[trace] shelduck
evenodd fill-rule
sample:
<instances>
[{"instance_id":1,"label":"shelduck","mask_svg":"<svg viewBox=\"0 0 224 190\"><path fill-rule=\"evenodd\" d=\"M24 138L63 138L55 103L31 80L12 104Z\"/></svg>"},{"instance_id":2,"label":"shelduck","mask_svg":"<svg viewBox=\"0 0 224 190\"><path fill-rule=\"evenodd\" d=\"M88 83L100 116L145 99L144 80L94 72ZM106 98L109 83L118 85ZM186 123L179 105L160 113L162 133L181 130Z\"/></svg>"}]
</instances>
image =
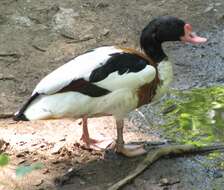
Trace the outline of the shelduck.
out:
<instances>
[{"instance_id":1,"label":"shelduck","mask_svg":"<svg viewBox=\"0 0 224 190\"><path fill-rule=\"evenodd\" d=\"M95 139L90 139L86 120L90 117L97 117L107 115L113 115L116 120L117 134L116 151L130 157L139 155L145 153L143 146L132 145L126 146L123 139L123 118L129 112L158 98L165 93L172 79L172 66L162 48L162 43L168 41L181 41L195 44L204 43L208 39L200 37L193 33L191 25L178 18L170 16L162 16L151 21L143 30L141 34L140 41L141 49L145 52L142 53L133 49L110 46L100 47L87 52L78 56L49 74L40 81L35 88L31 96L21 109L15 115L14 120L35 120L70 117L71 118L82 118L83 132L81 139L90 147L97 147L100 142Z\"/></svg>"}]
</instances>

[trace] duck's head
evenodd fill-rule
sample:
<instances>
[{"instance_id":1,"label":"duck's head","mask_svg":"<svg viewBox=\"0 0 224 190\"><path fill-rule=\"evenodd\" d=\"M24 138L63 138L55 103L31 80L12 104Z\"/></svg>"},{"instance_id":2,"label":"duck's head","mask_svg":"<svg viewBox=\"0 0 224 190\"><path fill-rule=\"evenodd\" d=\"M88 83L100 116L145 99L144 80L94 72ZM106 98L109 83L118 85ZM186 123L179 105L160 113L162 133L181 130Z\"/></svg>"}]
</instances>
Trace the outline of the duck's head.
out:
<instances>
[{"instance_id":1,"label":"duck's head","mask_svg":"<svg viewBox=\"0 0 224 190\"><path fill-rule=\"evenodd\" d=\"M178 18L170 16L163 16L155 19L150 22L143 30L141 35L140 42L141 47L145 52L148 56L149 56L157 63L163 60L166 56L163 50L162 49L162 43L168 41L180 41L187 42L195 44L205 43L208 39L197 36L192 30L192 26L189 24Z\"/></svg>"}]
</instances>

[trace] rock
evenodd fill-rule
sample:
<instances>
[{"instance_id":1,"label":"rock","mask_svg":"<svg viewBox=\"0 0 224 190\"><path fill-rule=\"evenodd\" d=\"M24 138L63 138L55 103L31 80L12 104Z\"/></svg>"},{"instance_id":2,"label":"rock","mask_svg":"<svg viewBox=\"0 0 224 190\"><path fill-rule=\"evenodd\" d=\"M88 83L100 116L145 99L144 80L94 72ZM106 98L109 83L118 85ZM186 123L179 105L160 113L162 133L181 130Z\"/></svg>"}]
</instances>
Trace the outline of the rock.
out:
<instances>
[{"instance_id":1,"label":"rock","mask_svg":"<svg viewBox=\"0 0 224 190\"><path fill-rule=\"evenodd\" d=\"M18 158L25 157L25 153L23 152L19 153L15 156Z\"/></svg>"},{"instance_id":2,"label":"rock","mask_svg":"<svg viewBox=\"0 0 224 190\"><path fill-rule=\"evenodd\" d=\"M93 34L86 34L80 38L80 41L87 41L94 38Z\"/></svg>"},{"instance_id":3,"label":"rock","mask_svg":"<svg viewBox=\"0 0 224 190\"><path fill-rule=\"evenodd\" d=\"M74 18L79 16L79 13L73 11L75 10L71 9L70 9L59 7L59 9L58 13L54 15L52 23L53 24L53 28L56 30L62 30L60 29L68 30L72 30L72 27L75 21L75 19Z\"/></svg>"},{"instance_id":4,"label":"rock","mask_svg":"<svg viewBox=\"0 0 224 190\"><path fill-rule=\"evenodd\" d=\"M210 11L214 9L214 5L212 4L210 4L204 11L204 13L210 12Z\"/></svg>"},{"instance_id":5,"label":"rock","mask_svg":"<svg viewBox=\"0 0 224 190\"><path fill-rule=\"evenodd\" d=\"M11 19L15 24L27 27L29 27L33 25L33 23L30 19L30 18L18 15L12 15Z\"/></svg>"},{"instance_id":6,"label":"rock","mask_svg":"<svg viewBox=\"0 0 224 190\"><path fill-rule=\"evenodd\" d=\"M50 173L50 170L46 168L46 169L43 170L42 174L45 174Z\"/></svg>"},{"instance_id":7,"label":"rock","mask_svg":"<svg viewBox=\"0 0 224 190\"><path fill-rule=\"evenodd\" d=\"M101 35L106 36L110 33L110 30L105 28L104 28L102 32L101 30Z\"/></svg>"},{"instance_id":8,"label":"rock","mask_svg":"<svg viewBox=\"0 0 224 190\"><path fill-rule=\"evenodd\" d=\"M215 170L213 174L213 177L216 178L222 178L223 176L222 172L218 170Z\"/></svg>"},{"instance_id":9,"label":"rock","mask_svg":"<svg viewBox=\"0 0 224 190\"><path fill-rule=\"evenodd\" d=\"M127 39L125 38L118 38L115 40L115 44L123 44L127 43Z\"/></svg>"},{"instance_id":10,"label":"rock","mask_svg":"<svg viewBox=\"0 0 224 190\"><path fill-rule=\"evenodd\" d=\"M0 153L4 151L5 151L5 150L9 144L10 143L6 143L4 140L0 139Z\"/></svg>"},{"instance_id":11,"label":"rock","mask_svg":"<svg viewBox=\"0 0 224 190\"><path fill-rule=\"evenodd\" d=\"M63 146L64 145L59 144L55 144L55 145L51 151L50 153L53 155L54 154L59 154L61 149Z\"/></svg>"},{"instance_id":12,"label":"rock","mask_svg":"<svg viewBox=\"0 0 224 190\"><path fill-rule=\"evenodd\" d=\"M25 163L27 160L24 158L17 158L16 161L16 165L19 165Z\"/></svg>"},{"instance_id":13,"label":"rock","mask_svg":"<svg viewBox=\"0 0 224 190\"><path fill-rule=\"evenodd\" d=\"M177 178L168 178L170 179L166 178L162 178L161 180L160 178L160 186L164 186L171 185L178 183L180 183L180 180Z\"/></svg>"},{"instance_id":14,"label":"rock","mask_svg":"<svg viewBox=\"0 0 224 190\"><path fill-rule=\"evenodd\" d=\"M98 8L105 8L109 6L109 4L101 1L100 3L99 1L98 5L97 3L95 7Z\"/></svg>"},{"instance_id":15,"label":"rock","mask_svg":"<svg viewBox=\"0 0 224 190\"><path fill-rule=\"evenodd\" d=\"M216 3L213 5L217 6L221 6L223 4L221 3Z\"/></svg>"},{"instance_id":16,"label":"rock","mask_svg":"<svg viewBox=\"0 0 224 190\"><path fill-rule=\"evenodd\" d=\"M38 161L38 158L33 158L32 162L33 161L34 162Z\"/></svg>"},{"instance_id":17,"label":"rock","mask_svg":"<svg viewBox=\"0 0 224 190\"><path fill-rule=\"evenodd\" d=\"M162 178L160 181L160 185L163 186L168 185L169 184L169 180L166 178Z\"/></svg>"},{"instance_id":18,"label":"rock","mask_svg":"<svg viewBox=\"0 0 224 190\"><path fill-rule=\"evenodd\" d=\"M65 141L66 141L66 138L63 138L58 141L62 141L60 142Z\"/></svg>"},{"instance_id":19,"label":"rock","mask_svg":"<svg viewBox=\"0 0 224 190\"><path fill-rule=\"evenodd\" d=\"M75 36L72 30L67 30L69 29L62 28L60 32L60 34L64 37L68 39L73 39L71 40L75 39Z\"/></svg>"},{"instance_id":20,"label":"rock","mask_svg":"<svg viewBox=\"0 0 224 190\"><path fill-rule=\"evenodd\" d=\"M42 179L39 179L35 180L35 181L33 185L35 186L39 186L45 181Z\"/></svg>"}]
</instances>

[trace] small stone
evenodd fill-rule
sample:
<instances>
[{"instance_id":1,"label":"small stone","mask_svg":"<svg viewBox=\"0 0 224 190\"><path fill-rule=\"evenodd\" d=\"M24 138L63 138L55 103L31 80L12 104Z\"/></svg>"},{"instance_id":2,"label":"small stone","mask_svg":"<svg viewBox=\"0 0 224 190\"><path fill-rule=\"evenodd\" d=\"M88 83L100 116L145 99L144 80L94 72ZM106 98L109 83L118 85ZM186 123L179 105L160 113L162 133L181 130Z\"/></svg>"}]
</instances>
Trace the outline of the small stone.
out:
<instances>
[{"instance_id":1,"label":"small stone","mask_svg":"<svg viewBox=\"0 0 224 190\"><path fill-rule=\"evenodd\" d=\"M45 181L42 179L38 179L38 181L37 179L33 185L35 186L39 186Z\"/></svg>"},{"instance_id":2,"label":"small stone","mask_svg":"<svg viewBox=\"0 0 224 190\"><path fill-rule=\"evenodd\" d=\"M58 144L56 145L55 145L51 151L51 154L59 154L60 151L63 145Z\"/></svg>"},{"instance_id":3,"label":"small stone","mask_svg":"<svg viewBox=\"0 0 224 190\"><path fill-rule=\"evenodd\" d=\"M213 3L212 5L211 3L204 11L204 13L210 12L214 7Z\"/></svg>"},{"instance_id":4,"label":"small stone","mask_svg":"<svg viewBox=\"0 0 224 190\"><path fill-rule=\"evenodd\" d=\"M86 41L94 38L95 37L91 34L86 34L80 38L80 41Z\"/></svg>"},{"instance_id":5,"label":"small stone","mask_svg":"<svg viewBox=\"0 0 224 190\"><path fill-rule=\"evenodd\" d=\"M160 186L174 185L175 184L180 183L180 180L178 178L174 178L170 177L172 178L167 179L169 178L162 178L160 181Z\"/></svg>"},{"instance_id":6,"label":"small stone","mask_svg":"<svg viewBox=\"0 0 224 190\"><path fill-rule=\"evenodd\" d=\"M162 178L160 181L161 186L164 186L169 184L169 180L166 178Z\"/></svg>"},{"instance_id":7,"label":"small stone","mask_svg":"<svg viewBox=\"0 0 224 190\"><path fill-rule=\"evenodd\" d=\"M110 32L110 30L105 28L104 28L102 32L101 33L103 36L107 36Z\"/></svg>"},{"instance_id":8,"label":"small stone","mask_svg":"<svg viewBox=\"0 0 224 190\"><path fill-rule=\"evenodd\" d=\"M118 38L115 40L115 44L123 44L127 43L127 39L125 38Z\"/></svg>"},{"instance_id":9,"label":"small stone","mask_svg":"<svg viewBox=\"0 0 224 190\"><path fill-rule=\"evenodd\" d=\"M45 174L50 173L49 169L44 169L42 173Z\"/></svg>"},{"instance_id":10,"label":"small stone","mask_svg":"<svg viewBox=\"0 0 224 190\"><path fill-rule=\"evenodd\" d=\"M58 141L62 141L60 142L65 141L66 141L66 138L63 138Z\"/></svg>"},{"instance_id":11,"label":"small stone","mask_svg":"<svg viewBox=\"0 0 224 190\"><path fill-rule=\"evenodd\" d=\"M99 8L105 8L109 6L109 4L102 2L99 3L94 7Z\"/></svg>"},{"instance_id":12,"label":"small stone","mask_svg":"<svg viewBox=\"0 0 224 190\"><path fill-rule=\"evenodd\" d=\"M39 159L37 158L35 158L34 157L33 162L35 162Z\"/></svg>"},{"instance_id":13,"label":"small stone","mask_svg":"<svg viewBox=\"0 0 224 190\"><path fill-rule=\"evenodd\" d=\"M215 170L213 174L214 179L215 178L219 178L223 177L223 175L219 170Z\"/></svg>"},{"instance_id":14,"label":"small stone","mask_svg":"<svg viewBox=\"0 0 224 190\"><path fill-rule=\"evenodd\" d=\"M75 38L74 34L71 28L69 31L68 29L64 30L66 29L61 29L60 32L60 34L64 37L68 39L70 39L74 40Z\"/></svg>"},{"instance_id":15,"label":"small stone","mask_svg":"<svg viewBox=\"0 0 224 190\"><path fill-rule=\"evenodd\" d=\"M56 164L60 163L60 160L56 160L58 159L54 160L53 159L52 164Z\"/></svg>"},{"instance_id":16,"label":"small stone","mask_svg":"<svg viewBox=\"0 0 224 190\"><path fill-rule=\"evenodd\" d=\"M87 184L86 183L85 181L81 180L80 179L80 184L83 185Z\"/></svg>"},{"instance_id":17,"label":"small stone","mask_svg":"<svg viewBox=\"0 0 224 190\"><path fill-rule=\"evenodd\" d=\"M17 158L25 157L25 156L24 152L22 152L16 155Z\"/></svg>"},{"instance_id":18,"label":"small stone","mask_svg":"<svg viewBox=\"0 0 224 190\"><path fill-rule=\"evenodd\" d=\"M223 4L220 3L215 3L215 6L219 6Z\"/></svg>"},{"instance_id":19,"label":"small stone","mask_svg":"<svg viewBox=\"0 0 224 190\"><path fill-rule=\"evenodd\" d=\"M26 162L26 159L21 158L17 158L16 161L16 165L18 165L22 164Z\"/></svg>"},{"instance_id":20,"label":"small stone","mask_svg":"<svg viewBox=\"0 0 224 190\"><path fill-rule=\"evenodd\" d=\"M33 23L30 19L30 18L18 15L12 15L11 18L12 21L16 23L14 24L16 24L28 27L33 25Z\"/></svg>"}]
</instances>

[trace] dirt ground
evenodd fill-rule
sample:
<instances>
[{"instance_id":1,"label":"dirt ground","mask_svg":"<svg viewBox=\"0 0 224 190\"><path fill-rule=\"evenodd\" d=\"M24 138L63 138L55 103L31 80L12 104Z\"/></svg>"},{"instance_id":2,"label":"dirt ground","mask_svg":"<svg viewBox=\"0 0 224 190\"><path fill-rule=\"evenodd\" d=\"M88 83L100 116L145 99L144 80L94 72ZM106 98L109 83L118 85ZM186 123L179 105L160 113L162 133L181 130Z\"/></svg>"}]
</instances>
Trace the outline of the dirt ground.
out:
<instances>
[{"instance_id":1,"label":"dirt ground","mask_svg":"<svg viewBox=\"0 0 224 190\"><path fill-rule=\"evenodd\" d=\"M187 45L179 43L165 44L165 49L169 57L173 60L175 77L172 87L178 89L188 89L193 87L206 86L224 82L224 43L223 39L224 7L223 0L129 0L120 0L114 1L104 0L38 0L0 0L0 114L10 114L16 111L28 97L40 79L55 68L89 49L103 45L119 45L125 47L139 48L139 35L142 28L153 18L160 15L172 15L180 17L193 25L195 31L208 38L208 42L200 46ZM1 119L0 124L0 137L10 144L6 150L11 156L11 165L0 173L0 181L6 181L8 185L0 186L0 189L22 189L27 190L60 189L64 190L77 189L86 189L91 190L106 189L115 182L128 174L144 157L129 159L111 152L91 151L84 150L78 143L81 131L79 121L62 120L14 123L11 119ZM211 164L207 167L207 159L203 156L180 158L167 158L159 161L123 189L171 190L182 189L223 189L223 171L218 170ZM165 137L157 128L149 127L153 125L159 126L162 118L158 113L159 108L155 106L145 106L141 110L145 117L135 111L130 114L126 119L125 137L127 142L139 141L150 142L165 141ZM115 138L114 119L109 117L98 119L90 119L91 135L99 133L103 136ZM44 168L34 172L21 179L16 179L14 169L20 164L30 164L37 161L44 163ZM71 167L75 172L62 185L57 185ZM164 179L171 183L163 184Z\"/></svg>"}]
</instances>

